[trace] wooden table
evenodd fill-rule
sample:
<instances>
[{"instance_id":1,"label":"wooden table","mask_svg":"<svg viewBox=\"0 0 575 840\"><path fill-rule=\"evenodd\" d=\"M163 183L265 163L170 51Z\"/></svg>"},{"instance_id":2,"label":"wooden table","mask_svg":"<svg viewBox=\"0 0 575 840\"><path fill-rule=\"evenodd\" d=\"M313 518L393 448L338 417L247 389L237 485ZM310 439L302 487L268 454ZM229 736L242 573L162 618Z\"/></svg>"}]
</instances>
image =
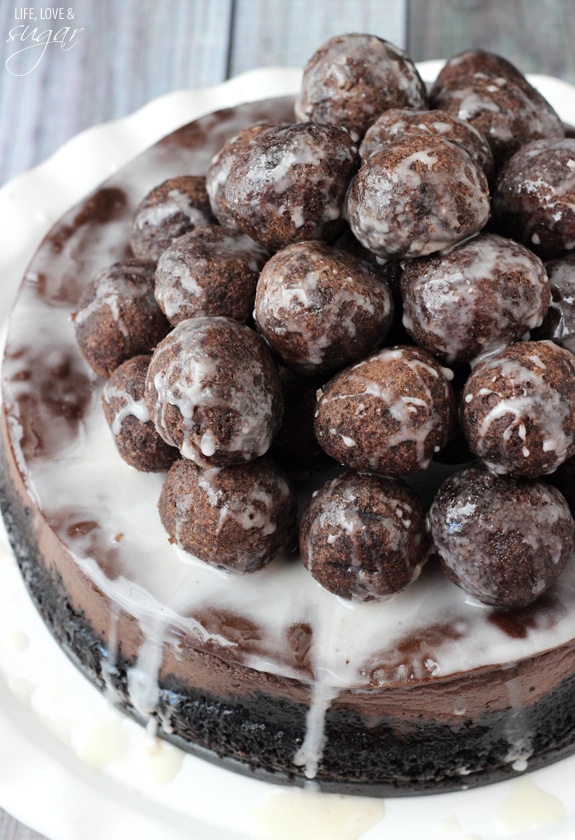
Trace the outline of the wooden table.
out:
<instances>
[{"instance_id":1,"label":"wooden table","mask_svg":"<svg viewBox=\"0 0 575 840\"><path fill-rule=\"evenodd\" d=\"M35 0L0 2L0 184L46 158L69 138L86 127L125 116L153 98L172 90L214 84L254 67L275 65L300 67L320 43L333 34L349 31L373 32L406 48L416 60L448 56L468 46L480 46L503 54L525 71L548 73L575 83L575 3L571 0L161 0L75 0L64 9L72 8L73 19L57 22L16 20L16 5L38 10L49 4ZM40 30L68 26L81 30L62 47L56 43L15 54L26 42L19 41L24 25Z\"/></svg>"},{"instance_id":2,"label":"wooden table","mask_svg":"<svg viewBox=\"0 0 575 840\"><path fill-rule=\"evenodd\" d=\"M375 33L407 49L415 60L445 57L472 45L501 53L525 72L547 73L575 83L575 3L571 0L160 0L74 0L62 7L65 19L57 24L40 21L40 10L59 5L31 0L3 0L0 6L0 184L45 159L71 137L86 127L127 115L155 97L174 90L215 84L252 68L264 66L300 66L327 37L350 30ZM31 41L19 41L26 25L41 31L69 26L68 41L15 54ZM4 840L37 840L41 836L0 811L0 837ZM22 20L23 8L34 10L37 21Z\"/></svg>"}]
</instances>

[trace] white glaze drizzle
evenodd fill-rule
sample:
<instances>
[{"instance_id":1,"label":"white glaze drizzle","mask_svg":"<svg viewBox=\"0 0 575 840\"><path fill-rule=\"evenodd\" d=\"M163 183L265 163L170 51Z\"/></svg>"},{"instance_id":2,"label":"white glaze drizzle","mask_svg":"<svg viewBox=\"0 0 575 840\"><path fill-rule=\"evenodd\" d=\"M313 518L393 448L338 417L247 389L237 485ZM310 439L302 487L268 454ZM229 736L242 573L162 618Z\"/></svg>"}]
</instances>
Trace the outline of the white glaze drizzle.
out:
<instances>
[{"instance_id":1,"label":"white glaze drizzle","mask_svg":"<svg viewBox=\"0 0 575 840\"><path fill-rule=\"evenodd\" d=\"M140 230L150 227L158 227L175 216L180 215L186 216L194 227L209 223L209 217L206 212L193 206L189 195L185 192L174 187L168 193L168 199L158 204L140 208L135 217L136 227Z\"/></svg>"},{"instance_id":2,"label":"white glaze drizzle","mask_svg":"<svg viewBox=\"0 0 575 840\"><path fill-rule=\"evenodd\" d=\"M140 422L145 423L150 420L150 414L143 398L138 400L133 397L127 390L115 387L108 381L105 385L103 391L103 398L108 404L115 400L119 400L122 406L115 411L111 429L114 435L120 435L124 420L130 416L136 417Z\"/></svg>"}]
</instances>

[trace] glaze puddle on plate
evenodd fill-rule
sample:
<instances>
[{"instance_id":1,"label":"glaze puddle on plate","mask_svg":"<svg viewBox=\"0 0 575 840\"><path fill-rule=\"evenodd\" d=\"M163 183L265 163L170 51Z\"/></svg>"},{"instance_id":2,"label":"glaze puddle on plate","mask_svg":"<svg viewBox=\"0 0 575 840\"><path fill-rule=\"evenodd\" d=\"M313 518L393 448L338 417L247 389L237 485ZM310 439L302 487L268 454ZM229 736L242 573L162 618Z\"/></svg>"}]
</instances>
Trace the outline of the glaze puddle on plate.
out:
<instances>
[{"instance_id":1,"label":"glaze puddle on plate","mask_svg":"<svg viewBox=\"0 0 575 840\"><path fill-rule=\"evenodd\" d=\"M509 795L496 810L494 820L496 827L503 836L515 836L560 823L566 816L565 808L560 800L555 796L543 790L529 776L516 780L511 784Z\"/></svg>"},{"instance_id":2,"label":"glaze puddle on plate","mask_svg":"<svg viewBox=\"0 0 575 840\"><path fill-rule=\"evenodd\" d=\"M366 831L382 821L385 816L385 805L383 800L339 795L322 794L308 790L297 789L278 792L271 795L253 815L254 825L253 840L336 840L359 840Z\"/></svg>"}]
</instances>

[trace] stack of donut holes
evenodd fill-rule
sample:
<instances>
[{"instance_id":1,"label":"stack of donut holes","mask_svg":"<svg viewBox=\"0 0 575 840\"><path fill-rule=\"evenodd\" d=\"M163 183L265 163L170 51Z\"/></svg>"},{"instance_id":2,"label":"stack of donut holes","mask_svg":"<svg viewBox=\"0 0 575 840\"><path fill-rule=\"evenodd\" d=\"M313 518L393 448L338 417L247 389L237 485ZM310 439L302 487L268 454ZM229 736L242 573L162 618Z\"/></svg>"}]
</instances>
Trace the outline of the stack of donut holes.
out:
<instances>
[{"instance_id":1,"label":"stack of donut holes","mask_svg":"<svg viewBox=\"0 0 575 840\"><path fill-rule=\"evenodd\" d=\"M81 353L104 382L102 403L120 454L136 470L166 472L158 507L170 541L205 562L231 573L256 572L271 562L294 562L295 548L314 579L337 596L354 601L384 600L416 580L429 558L473 599L494 609L524 608L549 588L572 556L575 537L570 495L575 456L575 147L555 111L519 70L500 56L472 49L450 58L429 91L408 54L374 35L350 34L329 39L307 62L292 124L261 123L240 131L215 155L206 177L183 175L162 183L143 198L131 221L131 258L100 273L87 286L76 308L75 329Z\"/></svg>"}]
</instances>

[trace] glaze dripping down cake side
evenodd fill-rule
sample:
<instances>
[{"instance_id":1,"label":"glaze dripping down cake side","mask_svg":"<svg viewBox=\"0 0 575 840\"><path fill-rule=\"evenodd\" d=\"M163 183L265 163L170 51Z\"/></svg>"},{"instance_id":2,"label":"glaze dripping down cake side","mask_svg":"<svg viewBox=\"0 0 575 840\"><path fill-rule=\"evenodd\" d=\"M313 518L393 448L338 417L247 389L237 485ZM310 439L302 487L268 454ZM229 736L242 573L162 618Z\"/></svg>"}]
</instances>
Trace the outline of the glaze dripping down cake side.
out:
<instances>
[{"instance_id":1,"label":"glaze dripping down cake side","mask_svg":"<svg viewBox=\"0 0 575 840\"><path fill-rule=\"evenodd\" d=\"M243 105L202 118L167 137L123 169L57 223L31 261L11 316L3 367L2 508L12 544L33 599L60 645L93 683L129 714L191 753L259 778L300 786L313 779L323 790L372 795L405 795L478 786L559 760L575 750L575 572L572 515L559 487L575 451L570 403L575 364L552 331L553 288L537 250L485 227L495 180L489 135L453 116L406 119L405 108L431 116L424 87L406 57L409 99L390 102L376 150L358 151L365 116L343 110L355 123L316 131L310 112L318 71L295 109L292 98ZM390 173L404 177L403 209L377 219L369 204ZM532 414L543 388L556 401L554 417L538 424ZM279 170L273 189L253 173L259 153ZM215 423L214 393L244 395ZM396 49L370 37L353 49L376 49L397 64ZM493 591L466 573L479 554ZM556 143L557 125L548 112L541 129ZM247 211L249 190L258 193L257 216ZM505 388L497 390L492 372L499 363ZM134 340L149 317L149 341ZM435 92L445 97L450 65ZM516 79L522 102L535 96ZM206 205L201 186L206 175L212 204ZM460 181L456 194L448 191L450 173ZM347 193L351 232L342 218ZM278 212L277 193L291 190ZM495 143L499 168L507 153ZM325 155L326 136L337 161ZM481 523L497 523L490 537Z\"/></svg>"}]
</instances>

